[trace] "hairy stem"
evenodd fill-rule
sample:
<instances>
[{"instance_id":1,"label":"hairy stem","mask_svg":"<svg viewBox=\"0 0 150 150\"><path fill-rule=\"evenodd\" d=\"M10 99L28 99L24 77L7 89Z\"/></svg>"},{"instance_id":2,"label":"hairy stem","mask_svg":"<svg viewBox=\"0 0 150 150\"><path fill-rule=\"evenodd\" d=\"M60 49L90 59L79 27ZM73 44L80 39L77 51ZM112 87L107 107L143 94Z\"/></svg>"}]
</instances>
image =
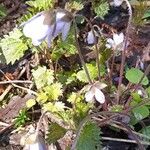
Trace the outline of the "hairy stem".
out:
<instances>
[{"instance_id":1,"label":"hairy stem","mask_svg":"<svg viewBox=\"0 0 150 150\"><path fill-rule=\"evenodd\" d=\"M83 66L87 77L90 84L92 84L92 80L91 79L86 65L82 54L81 51L80 47L77 36L77 26L74 18L73 23L74 21L75 35L75 39L76 45L79 55L82 65Z\"/></svg>"},{"instance_id":2,"label":"hairy stem","mask_svg":"<svg viewBox=\"0 0 150 150\"><path fill-rule=\"evenodd\" d=\"M120 72L119 80L117 94L117 104L119 104L119 102L121 91L121 86L123 77L124 67L126 57L126 53L128 40L130 27L131 26L132 14L132 9L130 4L128 0L124 0L126 3L128 7L129 18L127 27L126 32L126 36L124 40L124 45L122 53L121 63Z\"/></svg>"}]
</instances>

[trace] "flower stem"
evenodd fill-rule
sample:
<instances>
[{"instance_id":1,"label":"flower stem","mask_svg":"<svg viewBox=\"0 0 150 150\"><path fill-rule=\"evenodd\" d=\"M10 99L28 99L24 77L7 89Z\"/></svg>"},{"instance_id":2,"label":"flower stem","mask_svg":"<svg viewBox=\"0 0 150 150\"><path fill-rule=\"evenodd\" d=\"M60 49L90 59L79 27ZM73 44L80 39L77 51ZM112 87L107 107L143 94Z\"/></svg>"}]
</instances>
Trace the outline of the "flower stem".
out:
<instances>
[{"instance_id":1,"label":"flower stem","mask_svg":"<svg viewBox=\"0 0 150 150\"><path fill-rule=\"evenodd\" d=\"M75 31L74 29L75 33L75 37L76 45L78 52L82 65L83 66L88 79L89 83L92 84L92 80L91 79L86 65L82 54L81 51L80 47L77 36L77 26L75 20L76 19L73 20L74 26Z\"/></svg>"},{"instance_id":2,"label":"flower stem","mask_svg":"<svg viewBox=\"0 0 150 150\"><path fill-rule=\"evenodd\" d=\"M126 31L126 36L124 40L124 47L122 53L121 62L120 73L118 86L117 95L117 104L119 104L119 102L121 91L121 86L123 77L124 67L126 56L127 45L129 34L129 30L131 25L132 15L132 9L130 4L128 0L123 0L125 1L128 8L129 18Z\"/></svg>"}]
</instances>

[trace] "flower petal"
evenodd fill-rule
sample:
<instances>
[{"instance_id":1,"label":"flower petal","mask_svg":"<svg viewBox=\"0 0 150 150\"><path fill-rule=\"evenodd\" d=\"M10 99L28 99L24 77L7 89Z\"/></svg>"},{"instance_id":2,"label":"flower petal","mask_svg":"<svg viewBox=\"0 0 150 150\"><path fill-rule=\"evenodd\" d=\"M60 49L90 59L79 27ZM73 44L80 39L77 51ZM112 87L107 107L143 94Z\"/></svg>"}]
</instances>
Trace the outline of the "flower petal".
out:
<instances>
[{"instance_id":1,"label":"flower petal","mask_svg":"<svg viewBox=\"0 0 150 150\"><path fill-rule=\"evenodd\" d=\"M105 46L108 48L110 48L114 47L115 41L114 43L113 39L109 38L108 37L107 42Z\"/></svg>"},{"instance_id":2,"label":"flower petal","mask_svg":"<svg viewBox=\"0 0 150 150\"><path fill-rule=\"evenodd\" d=\"M53 39L53 36L52 36L54 28L54 24L53 26L52 24L48 32L46 40L47 40L48 47L50 48L52 39Z\"/></svg>"},{"instance_id":3,"label":"flower petal","mask_svg":"<svg viewBox=\"0 0 150 150\"><path fill-rule=\"evenodd\" d=\"M122 4L123 0L114 0L114 6L118 7L119 6Z\"/></svg>"},{"instance_id":4,"label":"flower petal","mask_svg":"<svg viewBox=\"0 0 150 150\"><path fill-rule=\"evenodd\" d=\"M94 44L95 42L95 38L93 33L92 30L88 32L87 39L87 43L90 44Z\"/></svg>"},{"instance_id":5,"label":"flower petal","mask_svg":"<svg viewBox=\"0 0 150 150\"><path fill-rule=\"evenodd\" d=\"M56 22L59 21L66 15L65 12L59 11L56 13Z\"/></svg>"},{"instance_id":6,"label":"flower petal","mask_svg":"<svg viewBox=\"0 0 150 150\"><path fill-rule=\"evenodd\" d=\"M54 31L55 29L53 36L52 34L53 38L54 38L58 36L62 31L63 27L64 27L65 23L64 21L60 21L56 22L56 24L54 28Z\"/></svg>"},{"instance_id":7,"label":"flower petal","mask_svg":"<svg viewBox=\"0 0 150 150\"><path fill-rule=\"evenodd\" d=\"M32 44L35 46L39 46L40 45L42 41L36 40L37 39L32 39Z\"/></svg>"},{"instance_id":8,"label":"flower petal","mask_svg":"<svg viewBox=\"0 0 150 150\"><path fill-rule=\"evenodd\" d=\"M31 21L25 24L24 29L23 27L23 32L26 37L28 37L32 38L32 39L35 44L36 45L37 45L35 41L40 41L40 42L46 38L49 28L50 29L48 25L43 25L43 22L45 17L42 15L40 16L39 16L34 19L32 19L31 17ZM34 16L32 17L34 18Z\"/></svg>"},{"instance_id":9,"label":"flower petal","mask_svg":"<svg viewBox=\"0 0 150 150\"><path fill-rule=\"evenodd\" d=\"M113 38L116 45L116 46L122 43L124 39L124 37L123 33L118 34L120 35L116 34L113 34Z\"/></svg>"},{"instance_id":10,"label":"flower petal","mask_svg":"<svg viewBox=\"0 0 150 150\"><path fill-rule=\"evenodd\" d=\"M95 89L95 98L99 103L103 104L105 101L105 97L101 90L100 90L96 88Z\"/></svg>"},{"instance_id":11,"label":"flower petal","mask_svg":"<svg viewBox=\"0 0 150 150\"><path fill-rule=\"evenodd\" d=\"M92 102L94 97L94 92L91 90L89 91L85 94L85 98L86 102Z\"/></svg>"},{"instance_id":12,"label":"flower petal","mask_svg":"<svg viewBox=\"0 0 150 150\"><path fill-rule=\"evenodd\" d=\"M67 22L63 25L65 26L62 28L62 40L64 41L66 38L70 29L71 23L72 22Z\"/></svg>"},{"instance_id":13,"label":"flower petal","mask_svg":"<svg viewBox=\"0 0 150 150\"><path fill-rule=\"evenodd\" d=\"M93 85L96 85L94 86L100 90L108 86L104 83L100 82L97 82Z\"/></svg>"}]
</instances>

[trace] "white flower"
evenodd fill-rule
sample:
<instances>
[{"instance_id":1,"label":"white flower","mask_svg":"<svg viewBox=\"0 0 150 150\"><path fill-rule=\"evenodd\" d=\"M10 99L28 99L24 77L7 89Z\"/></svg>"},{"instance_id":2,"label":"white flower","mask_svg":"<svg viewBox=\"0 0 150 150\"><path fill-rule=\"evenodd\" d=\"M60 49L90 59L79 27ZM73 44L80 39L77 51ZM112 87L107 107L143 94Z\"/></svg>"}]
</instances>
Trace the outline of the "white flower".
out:
<instances>
[{"instance_id":1,"label":"white flower","mask_svg":"<svg viewBox=\"0 0 150 150\"><path fill-rule=\"evenodd\" d=\"M123 33L117 34L114 33L113 35L113 39L109 38L107 40L106 47L109 48L113 48L115 51L115 49L119 49L119 47L121 51L123 47L124 38L124 34Z\"/></svg>"},{"instance_id":2,"label":"white flower","mask_svg":"<svg viewBox=\"0 0 150 150\"><path fill-rule=\"evenodd\" d=\"M105 97L102 91L100 90L107 86L106 84L100 83L96 82L98 83L96 83L89 87L91 88L87 91L89 92L86 92L85 96L85 100L88 102L93 102L95 97L95 100L102 104L105 102Z\"/></svg>"},{"instance_id":3,"label":"white flower","mask_svg":"<svg viewBox=\"0 0 150 150\"><path fill-rule=\"evenodd\" d=\"M70 29L71 24L72 20L72 14L62 9L56 9L58 10L48 11L42 12L34 16L27 22L25 24L23 28L23 32L25 36L31 38L32 40L33 45L36 46L40 45L42 42L42 41L46 39L49 47L50 47L52 39L59 35L60 34L62 34L62 40L65 40L67 36Z\"/></svg>"},{"instance_id":4,"label":"white flower","mask_svg":"<svg viewBox=\"0 0 150 150\"><path fill-rule=\"evenodd\" d=\"M87 43L90 44L94 44L95 42L95 38L93 33L92 30L88 32L87 39Z\"/></svg>"},{"instance_id":5,"label":"white flower","mask_svg":"<svg viewBox=\"0 0 150 150\"><path fill-rule=\"evenodd\" d=\"M117 7L120 6L123 2L125 0L112 0L114 1L109 4L115 6Z\"/></svg>"},{"instance_id":6,"label":"white flower","mask_svg":"<svg viewBox=\"0 0 150 150\"><path fill-rule=\"evenodd\" d=\"M29 135L26 135L26 137L24 137L24 149L22 150L47 150L47 147L45 143L43 138L39 135L38 136L36 132Z\"/></svg>"},{"instance_id":7,"label":"white flower","mask_svg":"<svg viewBox=\"0 0 150 150\"><path fill-rule=\"evenodd\" d=\"M24 146L23 150L47 150L47 147L44 140L41 135L38 134L38 130L37 132L36 130L31 124L29 127L29 131L24 135L22 136L20 141L20 145Z\"/></svg>"}]
</instances>

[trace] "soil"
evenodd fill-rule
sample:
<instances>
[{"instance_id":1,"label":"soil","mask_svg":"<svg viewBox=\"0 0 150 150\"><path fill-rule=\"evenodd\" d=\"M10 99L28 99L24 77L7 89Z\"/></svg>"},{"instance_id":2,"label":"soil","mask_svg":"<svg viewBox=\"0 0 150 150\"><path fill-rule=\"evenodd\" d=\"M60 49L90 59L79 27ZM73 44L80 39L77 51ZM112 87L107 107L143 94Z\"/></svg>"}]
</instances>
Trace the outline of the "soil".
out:
<instances>
[{"instance_id":1,"label":"soil","mask_svg":"<svg viewBox=\"0 0 150 150\"><path fill-rule=\"evenodd\" d=\"M9 125L5 128L0 127L0 150L18 150L23 148L15 144L9 144L11 137L13 142L15 138L10 134L14 129L11 123L12 119L16 117L21 109L25 106L25 103L29 95L25 95L25 93L18 93L14 89L10 87L10 90L16 94L17 96L12 97L8 103L7 103L5 108L0 108L0 121L7 123ZM150 62L150 24L146 24L139 27L132 25L132 29L129 36L129 41L132 41L132 43L129 47L129 52L127 58L127 63L129 67L135 66L137 62L137 58L139 57L143 60L145 68L143 70L147 67ZM0 4L3 4L7 9L7 16L3 18L0 23L0 37L3 37L3 35L8 34L16 25L18 21L16 20L19 18L24 14L25 14L27 6L25 4L25 0L0 0ZM117 8L112 8L107 16L102 21L100 18L93 21L93 24L97 24L98 26L103 27L103 32L105 32L106 36L110 36L110 32L112 35L112 31L125 31L126 25L127 27L128 14L127 10L119 7ZM35 57L29 52L24 55L25 56L18 61L13 65L4 65L0 64L2 71L11 79L17 79L22 68L20 65L28 67L28 65L34 61ZM104 139L103 145L111 150L136 150L137 146L134 144L129 144L120 142L106 141ZM118 138L128 138L129 135L126 132L118 133L115 132L108 127L104 127L102 130L104 135L106 136ZM81 45L83 45L82 49L86 62L95 58L95 54L93 52L84 50L85 46L82 39L82 32L89 30L84 26L83 30L81 31L81 35L80 39ZM70 66L69 67L69 63L79 63L78 60L80 59L76 56L68 60L65 57L60 59L58 63L64 66L63 70L64 69L68 70ZM116 71L119 72L121 58L117 57L115 60L116 66ZM30 70L22 74L21 79L30 79ZM8 85L4 86L0 85L0 95L8 88ZM1 81L5 79L5 76L2 74L0 74ZM88 7L81 13L88 13L85 11ZM124 14L121 17L120 14ZM17 139L15 143L18 143ZM24 103L19 103L22 102Z\"/></svg>"}]
</instances>

